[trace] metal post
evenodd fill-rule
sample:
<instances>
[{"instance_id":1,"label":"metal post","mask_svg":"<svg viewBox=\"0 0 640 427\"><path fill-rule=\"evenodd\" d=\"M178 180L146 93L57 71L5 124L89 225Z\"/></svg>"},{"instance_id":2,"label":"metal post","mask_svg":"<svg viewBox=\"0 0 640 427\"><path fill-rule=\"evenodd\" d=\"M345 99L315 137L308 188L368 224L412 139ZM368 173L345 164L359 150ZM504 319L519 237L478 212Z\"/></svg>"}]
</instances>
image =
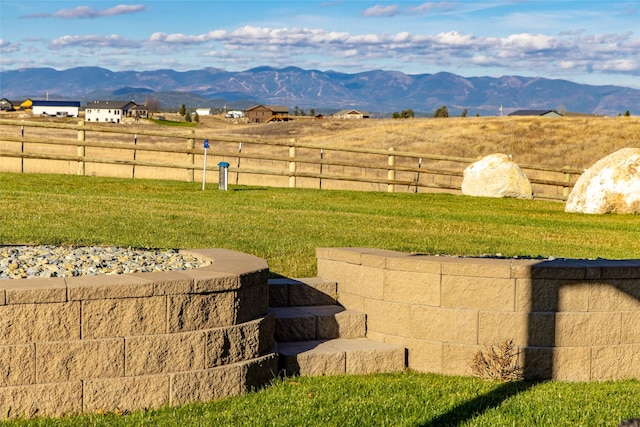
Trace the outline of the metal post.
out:
<instances>
[{"instance_id":1,"label":"metal post","mask_svg":"<svg viewBox=\"0 0 640 427\"><path fill-rule=\"evenodd\" d=\"M135 178L135 164L137 152L136 148L137 146L137 134L134 134L134 142L133 159L134 165L133 163L132 172L132 178Z\"/></svg>"},{"instance_id":2,"label":"metal post","mask_svg":"<svg viewBox=\"0 0 640 427\"><path fill-rule=\"evenodd\" d=\"M289 156L291 160L290 159L289 166L289 188L295 188L296 186L296 175L295 177L296 169L296 164L295 160L296 154L296 147L294 146L290 146L289 149Z\"/></svg>"},{"instance_id":3,"label":"metal post","mask_svg":"<svg viewBox=\"0 0 640 427\"><path fill-rule=\"evenodd\" d=\"M205 188L206 177L206 173L207 155L207 151L209 147L209 143L208 140L204 140L204 150L203 167L202 188L203 192Z\"/></svg>"},{"instance_id":4,"label":"metal post","mask_svg":"<svg viewBox=\"0 0 640 427\"><path fill-rule=\"evenodd\" d=\"M218 188L221 190L225 190L225 192L228 188L228 173L229 163L227 162L219 162L218 165L219 169L219 173Z\"/></svg>"},{"instance_id":5,"label":"metal post","mask_svg":"<svg viewBox=\"0 0 640 427\"><path fill-rule=\"evenodd\" d=\"M236 179L235 184L238 185L239 181L239 170L240 166L241 158L242 157L238 156L237 167L238 171L236 173ZM239 143L238 153L241 154L242 152L242 142Z\"/></svg>"},{"instance_id":6,"label":"metal post","mask_svg":"<svg viewBox=\"0 0 640 427\"><path fill-rule=\"evenodd\" d=\"M187 139L188 150L193 150L195 147L195 137L194 139L195 131L191 129L191 137ZM195 162L195 156L193 152L189 152L187 155L187 162L189 166L194 166ZM188 178L187 176L188 182L194 182L195 179L194 168L192 167L187 170Z\"/></svg>"},{"instance_id":7,"label":"metal post","mask_svg":"<svg viewBox=\"0 0 640 427\"><path fill-rule=\"evenodd\" d=\"M323 164L323 149L320 149L320 177L321 175L319 182L319 189L322 189L322 182Z\"/></svg>"},{"instance_id":8,"label":"metal post","mask_svg":"<svg viewBox=\"0 0 640 427\"><path fill-rule=\"evenodd\" d=\"M420 171L417 172L416 182L415 193L418 193L418 186L420 178ZM419 158L418 169L420 169L422 164L422 158Z\"/></svg>"}]
</instances>

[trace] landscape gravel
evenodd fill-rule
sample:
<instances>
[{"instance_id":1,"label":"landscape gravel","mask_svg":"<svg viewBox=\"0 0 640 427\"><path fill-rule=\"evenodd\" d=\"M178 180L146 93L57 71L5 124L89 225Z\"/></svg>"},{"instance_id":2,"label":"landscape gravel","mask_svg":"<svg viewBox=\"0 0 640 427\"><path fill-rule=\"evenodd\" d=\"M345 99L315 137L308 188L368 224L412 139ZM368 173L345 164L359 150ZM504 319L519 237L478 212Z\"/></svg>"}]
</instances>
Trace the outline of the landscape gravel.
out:
<instances>
[{"instance_id":1,"label":"landscape gravel","mask_svg":"<svg viewBox=\"0 0 640 427\"><path fill-rule=\"evenodd\" d=\"M86 276L105 274L122 274L144 272L182 270L201 267L209 263L188 255L182 254L175 250L149 250L128 248L112 246L107 247L95 246L84 247L39 245L41 246L0 246L0 279L11 279Z\"/></svg>"}]
</instances>

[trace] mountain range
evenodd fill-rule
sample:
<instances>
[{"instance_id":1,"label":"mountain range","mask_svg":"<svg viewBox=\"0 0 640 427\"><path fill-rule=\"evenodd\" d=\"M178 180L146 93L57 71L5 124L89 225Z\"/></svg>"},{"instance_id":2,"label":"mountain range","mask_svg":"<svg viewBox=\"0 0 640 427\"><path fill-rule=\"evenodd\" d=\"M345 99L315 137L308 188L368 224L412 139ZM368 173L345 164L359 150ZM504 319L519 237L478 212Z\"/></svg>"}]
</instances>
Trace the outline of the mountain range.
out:
<instances>
[{"instance_id":1,"label":"mountain range","mask_svg":"<svg viewBox=\"0 0 640 427\"><path fill-rule=\"evenodd\" d=\"M86 103L94 100L119 99L141 102L149 98L158 99L161 109L176 109L183 103L189 108L212 107L244 108L253 104L283 105L321 112L330 112L342 109L357 109L388 116L391 112L411 109L416 113L432 114L439 106L446 105L452 116L466 109L469 115L498 115L501 105L505 114L518 109L562 109L566 111L605 115L617 115L629 111L634 115L640 114L640 90L613 85L599 86L579 84L564 80L517 76L489 77L464 77L446 72L431 74L407 74L396 71L375 70L351 74L332 71L307 70L295 67L275 68L265 66L236 72L213 68L189 71L162 70L148 71L113 71L97 67L80 67L63 70L48 68L27 68L0 72L0 97L11 100L30 99L73 99Z\"/></svg>"}]
</instances>

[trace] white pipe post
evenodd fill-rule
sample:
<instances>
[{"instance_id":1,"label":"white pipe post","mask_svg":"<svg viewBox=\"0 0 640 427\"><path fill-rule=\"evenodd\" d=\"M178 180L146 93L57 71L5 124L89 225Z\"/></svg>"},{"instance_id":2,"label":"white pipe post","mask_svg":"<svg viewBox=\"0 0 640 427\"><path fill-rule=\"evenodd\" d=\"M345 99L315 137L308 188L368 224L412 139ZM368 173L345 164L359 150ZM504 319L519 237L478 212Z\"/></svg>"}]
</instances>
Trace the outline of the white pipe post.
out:
<instances>
[{"instance_id":1,"label":"white pipe post","mask_svg":"<svg viewBox=\"0 0 640 427\"><path fill-rule=\"evenodd\" d=\"M208 140L204 140L204 150L203 169L203 173L202 188L203 192L205 188L206 176L206 172L207 154L207 150L209 147L209 142Z\"/></svg>"}]
</instances>

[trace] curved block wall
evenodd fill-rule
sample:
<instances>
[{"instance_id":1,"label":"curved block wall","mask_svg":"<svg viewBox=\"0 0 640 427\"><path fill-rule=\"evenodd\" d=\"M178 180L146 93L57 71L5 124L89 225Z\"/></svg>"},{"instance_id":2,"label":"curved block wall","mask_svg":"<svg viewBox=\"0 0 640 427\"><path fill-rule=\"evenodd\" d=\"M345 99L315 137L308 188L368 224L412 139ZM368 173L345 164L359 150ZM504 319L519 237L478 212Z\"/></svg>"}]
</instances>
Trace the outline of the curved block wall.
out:
<instances>
[{"instance_id":1,"label":"curved block wall","mask_svg":"<svg viewBox=\"0 0 640 427\"><path fill-rule=\"evenodd\" d=\"M131 410L181 404L237 395L265 384L274 377L277 369L277 358L273 351L274 319L267 315L268 269L266 261L250 255L219 249L182 251L211 261L210 265L201 268L181 271L44 279L0 280L0 418L89 413L98 411Z\"/></svg>"},{"instance_id":2,"label":"curved block wall","mask_svg":"<svg viewBox=\"0 0 640 427\"><path fill-rule=\"evenodd\" d=\"M368 336L373 339L403 345L408 350L408 367L420 371L470 376L473 356L486 346L499 345L511 339L519 346L521 363L526 376L571 381L613 380L640 377L640 260L523 260L430 256L360 248L318 248L318 276L338 283L338 300L345 308L366 312Z\"/></svg>"}]
</instances>

